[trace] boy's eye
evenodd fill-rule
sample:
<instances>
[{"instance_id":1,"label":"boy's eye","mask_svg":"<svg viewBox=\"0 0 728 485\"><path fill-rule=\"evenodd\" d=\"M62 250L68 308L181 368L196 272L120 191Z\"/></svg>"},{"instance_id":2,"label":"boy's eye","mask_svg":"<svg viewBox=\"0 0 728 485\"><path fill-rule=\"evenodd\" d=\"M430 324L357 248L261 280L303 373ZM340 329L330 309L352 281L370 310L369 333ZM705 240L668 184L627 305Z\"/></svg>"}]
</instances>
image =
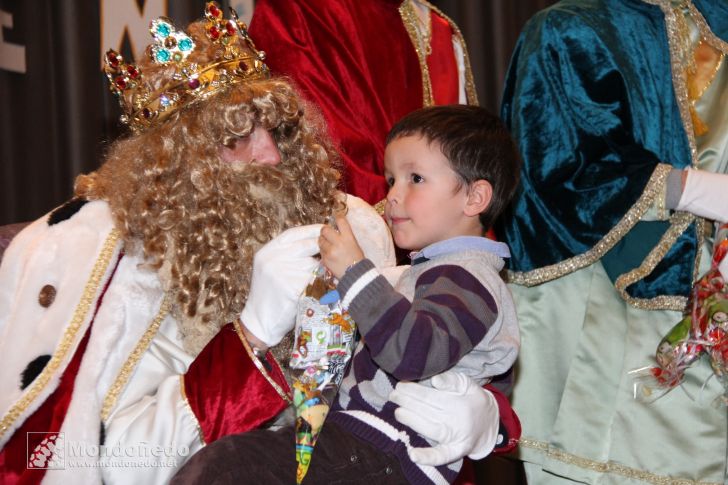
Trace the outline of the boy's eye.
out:
<instances>
[{"instance_id":1,"label":"boy's eye","mask_svg":"<svg viewBox=\"0 0 728 485\"><path fill-rule=\"evenodd\" d=\"M392 187L394 184L394 177L389 177L389 176L385 178L386 182L388 187Z\"/></svg>"},{"instance_id":2,"label":"boy's eye","mask_svg":"<svg viewBox=\"0 0 728 485\"><path fill-rule=\"evenodd\" d=\"M423 182L423 177L417 174L412 174L411 177L412 182L416 184Z\"/></svg>"}]
</instances>

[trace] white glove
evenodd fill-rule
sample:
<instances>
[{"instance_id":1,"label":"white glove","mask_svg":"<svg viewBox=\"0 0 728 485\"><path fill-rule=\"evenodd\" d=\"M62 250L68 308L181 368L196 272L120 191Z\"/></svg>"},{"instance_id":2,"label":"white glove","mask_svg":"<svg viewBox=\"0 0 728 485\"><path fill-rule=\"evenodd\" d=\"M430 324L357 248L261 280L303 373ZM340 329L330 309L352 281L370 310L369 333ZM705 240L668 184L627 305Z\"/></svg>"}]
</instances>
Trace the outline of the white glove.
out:
<instances>
[{"instance_id":1,"label":"white glove","mask_svg":"<svg viewBox=\"0 0 728 485\"><path fill-rule=\"evenodd\" d=\"M686 171L687 178L679 201L676 208L681 211L686 211L701 217L720 222L728 221L728 175L690 169Z\"/></svg>"},{"instance_id":2,"label":"white glove","mask_svg":"<svg viewBox=\"0 0 728 485\"><path fill-rule=\"evenodd\" d=\"M254 256L252 280L246 304L241 314L241 321L253 335L269 346L276 345L294 326L298 299L311 279L320 261L313 257L319 252L318 239L322 225L315 224L288 229L260 248Z\"/></svg>"},{"instance_id":3,"label":"white glove","mask_svg":"<svg viewBox=\"0 0 728 485\"><path fill-rule=\"evenodd\" d=\"M434 389L421 384L401 381L390 395L390 400L400 406L395 412L395 419L436 444L430 448L409 448L409 458L421 465L439 466L457 461L466 455L473 459L483 458L491 452L496 443L499 427L499 412L495 397L488 391L480 387L466 375L451 370L435 376L431 380Z\"/></svg>"}]
</instances>

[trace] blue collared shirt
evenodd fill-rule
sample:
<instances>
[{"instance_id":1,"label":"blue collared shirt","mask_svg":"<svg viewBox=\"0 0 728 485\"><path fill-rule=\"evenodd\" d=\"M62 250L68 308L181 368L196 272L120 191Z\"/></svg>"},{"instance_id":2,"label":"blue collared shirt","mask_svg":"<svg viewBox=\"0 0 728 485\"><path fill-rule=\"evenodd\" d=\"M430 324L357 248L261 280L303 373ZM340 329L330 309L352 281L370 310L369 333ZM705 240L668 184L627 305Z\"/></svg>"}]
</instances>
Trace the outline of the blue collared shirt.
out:
<instances>
[{"instance_id":1,"label":"blue collared shirt","mask_svg":"<svg viewBox=\"0 0 728 485\"><path fill-rule=\"evenodd\" d=\"M496 255L502 258L510 258L510 251L507 244L500 242L494 241L485 237L475 236L459 236L431 244L420 251L412 251L409 256L413 264L417 264L438 256L470 249L487 251Z\"/></svg>"}]
</instances>

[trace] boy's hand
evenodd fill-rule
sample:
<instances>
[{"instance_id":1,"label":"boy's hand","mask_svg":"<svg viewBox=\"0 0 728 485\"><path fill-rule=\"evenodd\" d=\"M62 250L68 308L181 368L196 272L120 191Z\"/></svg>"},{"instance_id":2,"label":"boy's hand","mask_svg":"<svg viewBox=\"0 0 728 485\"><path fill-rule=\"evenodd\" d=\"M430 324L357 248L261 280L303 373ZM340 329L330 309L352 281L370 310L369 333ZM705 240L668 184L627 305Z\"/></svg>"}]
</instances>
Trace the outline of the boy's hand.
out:
<instances>
[{"instance_id":1,"label":"boy's hand","mask_svg":"<svg viewBox=\"0 0 728 485\"><path fill-rule=\"evenodd\" d=\"M319 245L322 262L333 275L338 279L342 277L348 267L357 262L364 259L364 255L354 235L348 222L344 216L340 216L336 218L338 230L326 225L321 229L319 240Z\"/></svg>"}]
</instances>

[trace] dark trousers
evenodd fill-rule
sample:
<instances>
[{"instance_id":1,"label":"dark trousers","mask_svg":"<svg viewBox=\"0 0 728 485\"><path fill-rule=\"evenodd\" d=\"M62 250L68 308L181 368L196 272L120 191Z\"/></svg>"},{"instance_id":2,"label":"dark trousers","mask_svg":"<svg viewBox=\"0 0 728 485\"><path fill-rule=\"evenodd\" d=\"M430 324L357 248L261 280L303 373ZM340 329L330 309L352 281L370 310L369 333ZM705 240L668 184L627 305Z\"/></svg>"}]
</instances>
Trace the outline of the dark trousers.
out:
<instances>
[{"instance_id":1,"label":"dark trousers","mask_svg":"<svg viewBox=\"0 0 728 485\"><path fill-rule=\"evenodd\" d=\"M213 485L250 483L263 485L274 484L296 484L295 433L293 425L276 431L258 430L236 435L227 436L208 445L191 457L172 480L172 484L196 484ZM327 484L355 484L370 485L407 483L396 458L381 452L369 444L358 439L334 423L326 422L323 428L313 452L310 467L301 485Z\"/></svg>"}]
</instances>

